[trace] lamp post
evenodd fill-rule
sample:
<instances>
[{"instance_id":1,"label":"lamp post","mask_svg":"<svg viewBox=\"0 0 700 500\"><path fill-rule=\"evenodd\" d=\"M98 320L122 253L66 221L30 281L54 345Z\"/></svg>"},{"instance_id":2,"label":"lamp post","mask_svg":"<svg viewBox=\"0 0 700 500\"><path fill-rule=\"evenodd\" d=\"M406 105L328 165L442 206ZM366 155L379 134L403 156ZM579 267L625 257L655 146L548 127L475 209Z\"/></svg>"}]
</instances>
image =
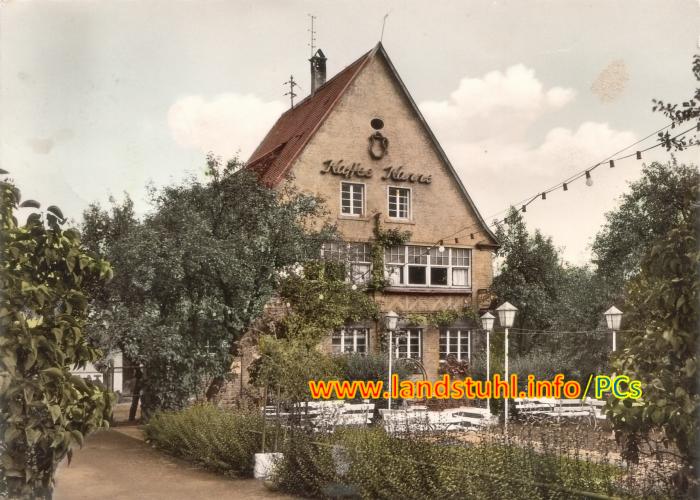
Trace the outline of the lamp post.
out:
<instances>
[{"instance_id":1,"label":"lamp post","mask_svg":"<svg viewBox=\"0 0 700 500\"><path fill-rule=\"evenodd\" d=\"M508 361L509 341L508 337L509 333L509 328L513 327L514 320L517 310L518 309L507 301L496 309L500 323L505 329L505 342L504 353L505 357L504 364L504 377L507 382L509 382L509 366ZM504 431L507 437L508 425L508 417L509 413L508 400L508 393L504 400L505 409L504 420Z\"/></svg>"},{"instance_id":2,"label":"lamp post","mask_svg":"<svg viewBox=\"0 0 700 500\"><path fill-rule=\"evenodd\" d=\"M486 361L486 369L487 375L486 380L490 382L490 332L492 331L495 318L491 313L487 311L486 313L481 316L482 329L486 331L486 352L487 356ZM487 398L487 408L490 412L490 398Z\"/></svg>"},{"instance_id":3,"label":"lamp post","mask_svg":"<svg viewBox=\"0 0 700 500\"><path fill-rule=\"evenodd\" d=\"M608 328L612 331L612 352L616 351L616 331L619 331L623 312L618 309L614 306L613 306L604 313Z\"/></svg>"},{"instance_id":4,"label":"lamp post","mask_svg":"<svg viewBox=\"0 0 700 500\"><path fill-rule=\"evenodd\" d=\"M389 390L388 409L391 410L392 396L391 388L392 380L392 363L394 346L393 345L393 332L397 329L399 315L391 309L384 317L386 327L389 333L389 354L388 377Z\"/></svg>"}]
</instances>

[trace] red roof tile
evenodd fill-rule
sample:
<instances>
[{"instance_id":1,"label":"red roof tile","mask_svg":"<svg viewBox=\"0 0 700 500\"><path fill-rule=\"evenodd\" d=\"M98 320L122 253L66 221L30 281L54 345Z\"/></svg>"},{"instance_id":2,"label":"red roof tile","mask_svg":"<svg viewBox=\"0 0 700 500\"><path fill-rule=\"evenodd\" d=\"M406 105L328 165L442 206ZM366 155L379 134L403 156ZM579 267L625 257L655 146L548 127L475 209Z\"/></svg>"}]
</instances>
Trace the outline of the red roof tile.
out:
<instances>
[{"instance_id":1,"label":"red roof tile","mask_svg":"<svg viewBox=\"0 0 700 500\"><path fill-rule=\"evenodd\" d=\"M257 172L260 176L261 182L267 185L274 186L284 179L289 172L294 161L350 84L375 51L377 47L362 56L316 90L314 94L306 98L293 108L282 114L275 124L251 156L247 163L247 167Z\"/></svg>"}]
</instances>

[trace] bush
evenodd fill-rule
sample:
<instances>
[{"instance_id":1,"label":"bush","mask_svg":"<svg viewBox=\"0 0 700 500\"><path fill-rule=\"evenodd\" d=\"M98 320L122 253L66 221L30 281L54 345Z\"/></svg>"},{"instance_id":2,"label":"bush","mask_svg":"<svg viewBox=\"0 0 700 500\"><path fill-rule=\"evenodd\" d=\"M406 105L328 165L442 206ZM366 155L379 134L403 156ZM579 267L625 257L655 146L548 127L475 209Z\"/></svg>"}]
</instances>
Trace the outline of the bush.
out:
<instances>
[{"instance_id":1,"label":"bush","mask_svg":"<svg viewBox=\"0 0 700 500\"><path fill-rule=\"evenodd\" d=\"M498 440L474 446L453 445L416 439L402 439L389 436L380 429L355 429L324 436L296 433L288 442L283 460L276 471L276 483L281 489L293 493L322 498L353 495L365 498L481 498L496 499L567 498L573 495L574 490L592 492L608 495L621 493L614 487L614 481L622 475L622 470L615 466L579 460L528 447L509 446Z\"/></svg>"},{"instance_id":2,"label":"bush","mask_svg":"<svg viewBox=\"0 0 700 500\"><path fill-rule=\"evenodd\" d=\"M252 476L254 463L254 454L262 450L262 427L263 421L261 415L249 413L234 413L220 409L208 404L196 405L179 412L164 412L156 414L150 419L145 427L146 441L171 454L198 463L207 468L237 476Z\"/></svg>"},{"instance_id":3,"label":"bush","mask_svg":"<svg viewBox=\"0 0 700 500\"><path fill-rule=\"evenodd\" d=\"M369 353L365 355L361 354L348 354L336 357L336 362L340 373L338 378L342 381L359 381L382 380L387 387L388 385L388 359L386 355L382 354ZM394 374L397 374L400 380L408 379L412 373L409 366L405 363L396 362L392 368ZM372 401L379 407L386 407L388 400L382 399ZM397 402L403 401L399 398L393 400Z\"/></svg>"}]
</instances>

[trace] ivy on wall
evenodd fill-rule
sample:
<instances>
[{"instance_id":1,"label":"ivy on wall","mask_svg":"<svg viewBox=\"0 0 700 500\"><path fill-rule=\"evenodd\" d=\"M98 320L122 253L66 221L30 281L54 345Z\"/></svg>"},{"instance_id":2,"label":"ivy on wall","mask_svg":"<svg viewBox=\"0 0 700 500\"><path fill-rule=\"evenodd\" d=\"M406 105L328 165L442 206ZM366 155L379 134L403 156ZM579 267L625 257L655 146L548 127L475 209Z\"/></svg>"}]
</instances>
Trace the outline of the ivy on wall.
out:
<instances>
[{"instance_id":1,"label":"ivy on wall","mask_svg":"<svg viewBox=\"0 0 700 500\"><path fill-rule=\"evenodd\" d=\"M374 214L374 224L373 231L374 239L371 243L371 257L372 267L371 278L368 284L368 290L375 291L380 291L387 287L389 283L384 274L384 260L385 250L389 248L406 244L409 240L411 236L411 231L403 231L396 229L382 229L380 219L381 213Z\"/></svg>"}]
</instances>

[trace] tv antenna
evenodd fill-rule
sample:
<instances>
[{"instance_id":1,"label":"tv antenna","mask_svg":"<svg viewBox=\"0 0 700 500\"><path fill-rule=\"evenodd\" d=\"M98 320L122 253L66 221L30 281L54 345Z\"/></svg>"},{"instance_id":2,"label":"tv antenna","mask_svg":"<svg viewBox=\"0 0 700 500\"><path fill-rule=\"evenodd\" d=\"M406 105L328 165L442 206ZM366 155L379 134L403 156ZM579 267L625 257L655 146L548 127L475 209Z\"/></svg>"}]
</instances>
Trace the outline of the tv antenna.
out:
<instances>
[{"instance_id":1,"label":"tv antenna","mask_svg":"<svg viewBox=\"0 0 700 500\"><path fill-rule=\"evenodd\" d=\"M293 75L290 75L290 80L286 82L282 85L289 85L289 91L284 94L284 96L285 96L289 95L290 99L290 105L292 109L294 106L294 98L298 95L294 92L294 88L299 86L298 85L294 80Z\"/></svg>"},{"instance_id":2,"label":"tv antenna","mask_svg":"<svg viewBox=\"0 0 700 500\"><path fill-rule=\"evenodd\" d=\"M309 56L313 57L314 55L315 44L316 38L316 33L314 27L314 21L317 17L311 14L307 14L310 18L311 23L311 27L306 31L310 32L310 45L309 43L311 55Z\"/></svg>"}]
</instances>

